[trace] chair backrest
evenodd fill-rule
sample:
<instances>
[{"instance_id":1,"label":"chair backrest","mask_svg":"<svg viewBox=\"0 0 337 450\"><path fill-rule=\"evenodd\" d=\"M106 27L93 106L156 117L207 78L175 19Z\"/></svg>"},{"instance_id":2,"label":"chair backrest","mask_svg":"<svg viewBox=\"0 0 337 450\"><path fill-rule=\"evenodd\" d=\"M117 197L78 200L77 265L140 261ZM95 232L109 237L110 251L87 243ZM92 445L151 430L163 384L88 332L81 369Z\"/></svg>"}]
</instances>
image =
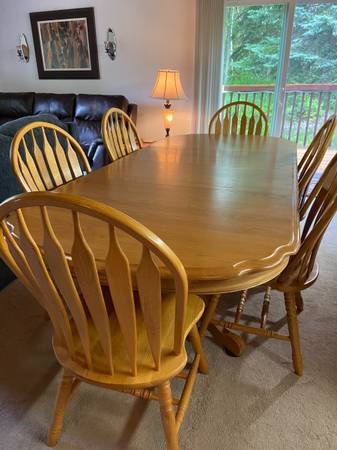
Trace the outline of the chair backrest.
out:
<instances>
[{"instance_id":1,"label":"chair backrest","mask_svg":"<svg viewBox=\"0 0 337 450\"><path fill-rule=\"evenodd\" d=\"M51 190L65 183L92 171L86 155L77 141L67 132L58 126L45 122L38 121L29 123L18 131L13 139L11 147L11 161L13 170L18 180L21 184L26 192Z\"/></svg>"},{"instance_id":2,"label":"chair backrest","mask_svg":"<svg viewBox=\"0 0 337 450\"><path fill-rule=\"evenodd\" d=\"M312 179L319 167L330 144L337 125L337 116L333 115L328 119L320 129L309 146L298 165L299 200L299 208L301 208L305 201L310 183Z\"/></svg>"},{"instance_id":3,"label":"chair backrest","mask_svg":"<svg viewBox=\"0 0 337 450\"><path fill-rule=\"evenodd\" d=\"M300 210L300 218L305 218L305 222L302 231L300 248L296 255L290 257L288 265L277 280L283 285L293 286L301 288L309 278L314 267L315 261L320 244L327 228L337 211L337 153L327 167L318 182Z\"/></svg>"},{"instance_id":4,"label":"chair backrest","mask_svg":"<svg viewBox=\"0 0 337 450\"><path fill-rule=\"evenodd\" d=\"M111 108L105 112L102 119L101 133L106 148L112 161L114 161L141 148L142 146L141 140L138 134L137 128L131 118L123 111L117 108Z\"/></svg>"},{"instance_id":5,"label":"chair backrest","mask_svg":"<svg viewBox=\"0 0 337 450\"><path fill-rule=\"evenodd\" d=\"M244 101L236 101L228 104L219 109L212 117L209 124L209 134L214 134L218 136L226 136L230 135L234 136L241 135L247 135L266 136L268 133L268 120L266 115L260 107L253 103Z\"/></svg>"},{"instance_id":6,"label":"chair backrest","mask_svg":"<svg viewBox=\"0 0 337 450\"><path fill-rule=\"evenodd\" d=\"M300 215L301 222L306 216L311 209L310 208L314 201L317 201L318 198L322 198L327 195L332 195L331 185L337 172L337 152L331 159L329 163L320 177L318 181L305 199L305 200L299 211Z\"/></svg>"},{"instance_id":7,"label":"chair backrest","mask_svg":"<svg viewBox=\"0 0 337 450\"><path fill-rule=\"evenodd\" d=\"M67 357L76 362L76 352L74 346L74 325L79 336L85 358L83 364L86 368L97 371L94 365L90 344L88 318L90 316L103 352L104 361L109 373L114 374L113 349L107 309L99 279L97 261L83 230L83 219L98 220L106 224L107 242L106 255L101 267L108 282L108 286L118 325L123 337L123 345L128 355L130 375L137 376L137 352L145 350L137 348L136 302L133 292L132 276L129 261L120 244L120 232L141 244L142 252L135 276L145 327L147 332L149 347L146 352L153 357L153 371L160 368L162 344L161 327L161 280L159 268L154 260L153 255L162 262L161 271L165 267L166 275L174 280L176 296L174 323L174 341L171 349L176 355L182 352L184 343L183 326L185 321L188 289L187 275L181 262L169 247L157 236L141 224L121 212L101 203L82 197L66 194L39 192L21 194L6 201L0 207L0 254L5 262L47 311L53 324L56 339L67 349ZM55 213L56 208L60 208L72 218L73 241L71 251L66 252L52 224L51 212ZM44 235L38 243L28 222L27 209L33 207ZM75 274L76 282L72 278L71 271Z\"/></svg>"}]
</instances>

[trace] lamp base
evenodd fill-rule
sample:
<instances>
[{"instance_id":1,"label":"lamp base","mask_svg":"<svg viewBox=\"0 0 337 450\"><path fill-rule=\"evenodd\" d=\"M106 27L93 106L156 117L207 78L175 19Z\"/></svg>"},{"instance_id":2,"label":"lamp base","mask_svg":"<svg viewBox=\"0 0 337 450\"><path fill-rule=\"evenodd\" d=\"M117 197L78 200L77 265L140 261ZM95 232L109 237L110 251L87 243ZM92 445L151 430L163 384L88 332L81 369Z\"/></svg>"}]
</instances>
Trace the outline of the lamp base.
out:
<instances>
[{"instance_id":1,"label":"lamp base","mask_svg":"<svg viewBox=\"0 0 337 450\"><path fill-rule=\"evenodd\" d=\"M171 108L171 104L168 98L164 104L163 116L164 118L164 127L166 131L166 136L164 137L169 137L170 133L170 126L173 119L173 111Z\"/></svg>"},{"instance_id":2,"label":"lamp base","mask_svg":"<svg viewBox=\"0 0 337 450\"><path fill-rule=\"evenodd\" d=\"M164 102L164 106L166 109L170 109L171 108L171 104L169 100L167 99L165 103Z\"/></svg>"}]
</instances>

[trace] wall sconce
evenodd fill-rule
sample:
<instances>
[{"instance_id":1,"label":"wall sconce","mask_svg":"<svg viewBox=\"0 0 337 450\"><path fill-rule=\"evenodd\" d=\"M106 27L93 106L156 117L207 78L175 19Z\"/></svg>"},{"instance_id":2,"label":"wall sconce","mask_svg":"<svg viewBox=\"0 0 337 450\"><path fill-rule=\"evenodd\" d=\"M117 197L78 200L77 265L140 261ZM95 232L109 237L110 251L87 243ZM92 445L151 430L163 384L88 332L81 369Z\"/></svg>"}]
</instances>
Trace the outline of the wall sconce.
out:
<instances>
[{"instance_id":1,"label":"wall sconce","mask_svg":"<svg viewBox=\"0 0 337 450\"><path fill-rule=\"evenodd\" d=\"M174 112L171 108L170 100L176 100L185 99L186 97L181 83L179 71L175 70L162 69L157 72L157 77L152 93L152 97L156 98L160 98L166 100L162 112L164 120L164 125L166 132L166 137L169 137Z\"/></svg>"},{"instance_id":2,"label":"wall sconce","mask_svg":"<svg viewBox=\"0 0 337 450\"><path fill-rule=\"evenodd\" d=\"M107 53L111 60L115 60L116 59L117 51L117 46L116 37L114 32L110 27L107 32L107 39L104 43L105 47L105 52Z\"/></svg>"},{"instance_id":3,"label":"wall sconce","mask_svg":"<svg viewBox=\"0 0 337 450\"><path fill-rule=\"evenodd\" d=\"M17 47L16 45L17 56L19 57L19 59L28 63L29 59L29 49L27 41L25 34L21 33L23 34L20 34L20 43Z\"/></svg>"}]
</instances>

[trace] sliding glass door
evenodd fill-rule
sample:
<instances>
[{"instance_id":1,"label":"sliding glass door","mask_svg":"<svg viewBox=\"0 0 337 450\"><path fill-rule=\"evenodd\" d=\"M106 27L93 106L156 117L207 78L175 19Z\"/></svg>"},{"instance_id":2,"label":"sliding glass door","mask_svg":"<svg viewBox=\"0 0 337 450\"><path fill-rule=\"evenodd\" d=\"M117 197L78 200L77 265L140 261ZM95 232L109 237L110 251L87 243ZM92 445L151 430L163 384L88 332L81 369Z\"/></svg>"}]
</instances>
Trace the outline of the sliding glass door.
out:
<instances>
[{"instance_id":1,"label":"sliding glass door","mask_svg":"<svg viewBox=\"0 0 337 450\"><path fill-rule=\"evenodd\" d=\"M284 109L281 127L281 135L286 138L297 142L300 148L306 147L321 126L331 114L336 113L337 109L337 55L336 51L337 41L337 5L331 2L317 3L309 3L297 4L295 8L288 68L286 79ZM336 138L331 147L336 148Z\"/></svg>"},{"instance_id":2,"label":"sliding glass door","mask_svg":"<svg viewBox=\"0 0 337 450\"><path fill-rule=\"evenodd\" d=\"M248 6L242 5L225 7L224 42L223 103L239 100L250 101L260 106L267 113L269 124L273 123L277 105L277 90L278 80L281 69L284 31L285 27L287 6L283 4L274 4L272 5L260 5Z\"/></svg>"},{"instance_id":3,"label":"sliding glass door","mask_svg":"<svg viewBox=\"0 0 337 450\"><path fill-rule=\"evenodd\" d=\"M297 142L299 147L305 147L322 124L331 114L337 112L337 55L336 51L337 41L337 5L333 2L302 2L293 0L265 3L254 0L248 1L242 0L225 6L223 73L223 104L239 99L252 101L262 107L268 116L271 134L284 137ZM337 140L332 146L337 147Z\"/></svg>"}]
</instances>

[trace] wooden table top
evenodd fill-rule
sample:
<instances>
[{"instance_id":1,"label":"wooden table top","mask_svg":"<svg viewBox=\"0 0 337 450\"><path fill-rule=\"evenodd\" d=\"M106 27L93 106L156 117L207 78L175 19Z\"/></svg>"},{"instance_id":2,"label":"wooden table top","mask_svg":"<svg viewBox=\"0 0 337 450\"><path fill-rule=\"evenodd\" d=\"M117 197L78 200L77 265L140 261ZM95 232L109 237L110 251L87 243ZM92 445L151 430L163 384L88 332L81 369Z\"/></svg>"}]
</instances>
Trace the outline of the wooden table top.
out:
<instances>
[{"instance_id":1,"label":"wooden table top","mask_svg":"<svg viewBox=\"0 0 337 450\"><path fill-rule=\"evenodd\" d=\"M192 291L209 293L234 291L257 285L270 280L283 270L290 255L296 252L299 244L299 229L297 207L296 145L286 140L269 137L240 137L218 138L206 135L182 135L168 138L127 156L86 176L60 187L56 191L87 196L112 206L128 214L148 227L169 245L185 265ZM88 232L93 238L92 243L95 253L103 257L106 250L105 231L98 226L88 223ZM131 262L137 264L139 255L138 248L128 248L127 252ZM63 232L67 235L67 220L59 212L54 221L62 224Z\"/></svg>"}]
</instances>

